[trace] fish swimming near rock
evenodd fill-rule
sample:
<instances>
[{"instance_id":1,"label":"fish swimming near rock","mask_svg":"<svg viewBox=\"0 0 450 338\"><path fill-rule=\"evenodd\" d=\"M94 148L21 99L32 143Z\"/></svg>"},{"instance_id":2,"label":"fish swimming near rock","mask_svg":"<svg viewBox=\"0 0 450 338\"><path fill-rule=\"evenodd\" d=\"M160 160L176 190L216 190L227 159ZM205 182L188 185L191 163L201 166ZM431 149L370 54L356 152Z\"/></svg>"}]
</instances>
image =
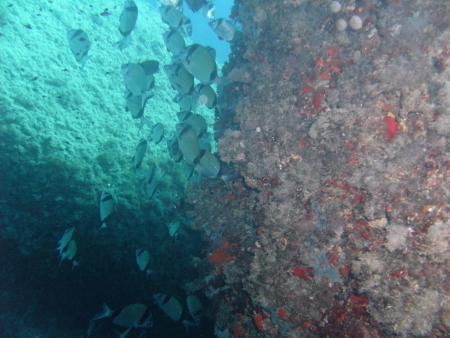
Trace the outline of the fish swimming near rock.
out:
<instances>
[{"instance_id":1,"label":"fish swimming near rock","mask_svg":"<svg viewBox=\"0 0 450 338\"><path fill-rule=\"evenodd\" d=\"M100 229L103 229L107 227L106 221L111 215L113 211L114 207L114 201L112 196L109 192L103 191L101 194L100 200L99 211L100 215L101 225Z\"/></svg>"},{"instance_id":2,"label":"fish swimming near rock","mask_svg":"<svg viewBox=\"0 0 450 338\"><path fill-rule=\"evenodd\" d=\"M183 312L181 304L175 297L171 296L162 293L158 293L153 296L153 298L155 302L161 309L166 315L174 321L178 321L181 317Z\"/></svg>"},{"instance_id":3,"label":"fish swimming near rock","mask_svg":"<svg viewBox=\"0 0 450 338\"><path fill-rule=\"evenodd\" d=\"M59 241L58 240L57 252L58 250L60 255L62 252L67 246L71 240L75 231L75 227L71 227L71 228L66 229L63 235Z\"/></svg>"},{"instance_id":4,"label":"fish swimming near rock","mask_svg":"<svg viewBox=\"0 0 450 338\"><path fill-rule=\"evenodd\" d=\"M199 138L206 133L207 129L207 123L204 117L198 114L195 114L191 113L186 116L182 121L182 123L191 127Z\"/></svg>"},{"instance_id":5,"label":"fish swimming near rock","mask_svg":"<svg viewBox=\"0 0 450 338\"><path fill-rule=\"evenodd\" d=\"M159 63L153 60L149 60L141 63L131 63L125 64L121 66L122 71L123 79L126 90L133 95L141 95L146 92L152 89L154 85L154 74L158 71L159 67Z\"/></svg>"},{"instance_id":6,"label":"fish swimming near rock","mask_svg":"<svg viewBox=\"0 0 450 338\"><path fill-rule=\"evenodd\" d=\"M195 86L194 93L194 97L193 99L196 105L205 105L207 108L212 109L216 106L217 102L217 97L216 93L213 88L209 85L197 84L199 85Z\"/></svg>"},{"instance_id":7,"label":"fish swimming near rock","mask_svg":"<svg viewBox=\"0 0 450 338\"><path fill-rule=\"evenodd\" d=\"M122 11L119 18L119 31L122 36L122 40L117 43L120 50L128 46L129 42L129 37L131 33L135 27L137 21L138 15L138 8L136 4L133 0L126 0Z\"/></svg>"},{"instance_id":8,"label":"fish swimming near rock","mask_svg":"<svg viewBox=\"0 0 450 338\"><path fill-rule=\"evenodd\" d=\"M180 95L190 94L194 91L194 78L192 74L186 70L182 64L178 64L174 63L174 64L164 66L164 69L171 85L174 89L178 91Z\"/></svg>"},{"instance_id":9,"label":"fish swimming near rock","mask_svg":"<svg viewBox=\"0 0 450 338\"><path fill-rule=\"evenodd\" d=\"M183 155L180 150L177 138L172 138L167 142L167 146L169 153L170 157L176 162L180 162L183 156Z\"/></svg>"},{"instance_id":10,"label":"fish swimming near rock","mask_svg":"<svg viewBox=\"0 0 450 338\"><path fill-rule=\"evenodd\" d=\"M196 295L188 295L186 299L186 303L187 305L188 311L192 318L196 323L200 322L201 319L203 315L203 307L199 299Z\"/></svg>"},{"instance_id":11,"label":"fish swimming near rock","mask_svg":"<svg viewBox=\"0 0 450 338\"><path fill-rule=\"evenodd\" d=\"M77 244L75 240L73 238L64 249L61 254L61 259L60 263L66 259L69 261L73 261L75 267L77 265L79 265L72 259L74 259L77 253Z\"/></svg>"},{"instance_id":12,"label":"fish swimming near rock","mask_svg":"<svg viewBox=\"0 0 450 338\"><path fill-rule=\"evenodd\" d=\"M180 222L172 222L167 225L169 236L173 238L176 237L180 230L181 224Z\"/></svg>"},{"instance_id":13,"label":"fish swimming near rock","mask_svg":"<svg viewBox=\"0 0 450 338\"><path fill-rule=\"evenodd\" d=\"M168 32L164 33L163 37L167 50L175 56L179 55L184 49L185 49L186 45L184 38L180 32L176 29L172 29Z\"/></svg>"},{"instance_id":14,"label":"fish swimming near rock","mask_svg":"<svg viewBox=\"0 0 450 338\"><path fill-rule=\"evenodd\" d=\"M177 103L179 106L181 111L190 111L193 107L192 103L193 99L192 95L186 94L178 94L173 100L173 102Z\"/></svg>"},{"instance_id":15,"label":"fish swimming near rock","mask_svg":"<svg viewBox=\"0 0 450 338\"><path fill-rule=\"evenodd\" d=\"M236 33L236 28L234 24L231 20L223 18L218 18L220 19L213 19L209 20L209 25L214 32L215 32L219 39L229 42L233 40Z\"/></svg>"},{"instance_id":16,"label":"fish swimming near rock","mask_svg":"<svg viewBox=\"0 0 450 338\"><path fill-rule=\"evenodd\" d=\"M174 29L178 29L183 34L188 36L192 34L192 25L190 19L184 15L180 8L173 6L160 6L160 12L162 21L167 24L170 28Z\"/></svg>"},{"instance_id":17,"label":"fish swimming near rock","mask_svg":"<svg viewBox=\"0 0 450 338\"><path fill-rule=\"evenodd\" d=\"M73 228L66 229L63 235L59 241L58 240L58 244L57 251L59 252L60 262L61 265L64 260L72 261L74 267L79 265L77 261L74 259L77 253L78 247L76 242L73 237L75 230L74 226Z\"/></svg>"},{"instance_id":18,"label":"fish swimming near rock","mask_svg":"<svg viewBox=\"0 0 450 338\"><path fill-rule=\"evenodd\" d=\"M160 123L156 123L151 129L149 134L148 139L156 144L159 144L162 140L164 136L164 126Z\"/></svg>"},{"instance_id":19,"label":"fish swimming near rock","mask_svg":"<svg viewBox=\"0 0 450 338\"><path fill-rule=\"evenodd\" d=\"M193 164L200 154L201 150L199 146L198 136L195 130L190 126L186 124L182 123L177 125L177 133L178 145L181 152L185 161L189 164Z\"/></svg>"},{"instance_id":20,"label":"fish swimming near rock","mask_svg":"<svg viewBox=\"0 0 450 338\"><path fill-rule=\"evenodd\" d=\"M133 168L136 169L140 168L140 167L145 156L147 149L148 143L149 142L145 139L140 140L140 141L136 147L135 151L135 155L133 157Z\"/></svg>"},{"instance_id":21,"label":"fish swimming near rock","mask_svg":"<svg viewBox=\"0 0 450 338\"><path fill-rule=\"evenodd\" d=\"M135 255L136 257L136 261L140 271L146 272L147 275L151 274L151 271L149 266L150 264L150 255L148 251L144 249L136 249Z\"/></svg>"},{"instance_id":22,"label":"fish swimming near rock","mask_svg":"<svg viewBox=\"0 0 450 338\"><path fill-rule=\"evenodd\" d=\"M210 136L206 134L203 134L199 139L199 146L201 150L205 150L211 152L211 148L212 149Z\"/></svg>"},{"instance_id":23,"label":"fish swimming near rock","mask_svg":"<svg viewBox=\"0 0 450 338\"><path fill-rule=\"evenodd\" d=\"M101 312L97 314L91 319L87 334L87 338L91 337L94 331L96 322L106 318L112 318L112 324L126 329L118 337L125 338L132 329L147 329L151 327L153 323L152 320L152 315L147 306L148 305L136 303L137 304L130 304L125 306L118 312L111 309L105 304L104 304Z\"/></svg>"},{"instance_id":24,"label":"fish swimming near rock","mask_svg":"<svg viewBox=\"0 0 450 338\"><path fill-rule=\"evenodd\" d=\"M151 313L148 313L148 307L144 304L135 303L137 304L130 304L124 307L114 318L112 322L115 325L128 328L146 328L150 327L152 322L151 319L152 318Z\"/></svg>"},{"instance_id":25,"label":"fish swimming near rock","mask_svg":"<svg viewBox=\"0 0 450 338\"><path fill-rule=\"evenodd\" d=\"M207 85L212 83L216 80L217 76L217 66L215 60L215 52L210 48L198 44L194 44L187 47L180 57L180 58L185 69L203 84Z\"/></svg>"},{"instance_id":26,"label":"fish swimming near rock","mask_svg":"<svg viewBox=\"0 0 450 338\"><path fill-rule=\"evenodd\" d=\"M129 63L122 66L122 71L123 79L126 90L125 98L126 102L126 110L129 111L134 119L140 118L144 113L146 103L153 95L150 91L154 86L155 80L154 75L159 69L159 62L155 60L150 60L139 63Z\"/></svg>"},{"instance_id":27,"label":"fish swimming near rock","mask_svg":"<svg viewBox=\"0 0 450 338\"><path fill-rule=\"evenodd\" d=\"M126 102L125 107L126 111L130 112L133 119L137 119L142 117L144 113L146 104L148 100L154 95L150 93L146 93L138 95L134 95L130 93L129 93L127 97L125 98Z\"/></svg>"},{"instance_id":28,"label":"fish swimming near rock","mask_svg":"<svg viewBox=\"0 0 450 338\"><path fill-rule=\"evenodd\" d=\"M82 65L84 65L88 57L88 53L91 47L91 43L87 34L87 33L80 29L73 29L68 31L67 36L69 44L70 49L75 57L76 61Z\"/></svg>"},{"instance_id":29,"label":"fish swimming near rock","mask_svg":"<svg viewBox=\"0 0 450 338\"><path fill-rule=\"evenodd\" d=\"M219 160L209 151L203 151L201 155L197 158L195 170L200 174L206 177L211 178L216 178L218 175L220 171L221 166Z\"/></svg>"}]
</instances>

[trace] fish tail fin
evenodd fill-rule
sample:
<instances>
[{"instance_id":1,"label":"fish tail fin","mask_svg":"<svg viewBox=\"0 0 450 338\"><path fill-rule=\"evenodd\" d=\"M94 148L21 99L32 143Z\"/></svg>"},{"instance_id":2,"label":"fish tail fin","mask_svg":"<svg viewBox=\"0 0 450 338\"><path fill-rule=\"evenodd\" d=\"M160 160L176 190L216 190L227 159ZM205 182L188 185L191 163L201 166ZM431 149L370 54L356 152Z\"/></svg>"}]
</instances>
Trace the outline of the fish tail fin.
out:
<instances>
[{"instance_id":1,"label":"fish tail fin","mask_svg":"<svg viewBox=\"0 0 450 338\"><path fill-rule=\"evenodd\" d=\"M118 49L122 50L130 46L131 44L131 39L129 35L125 37L124 37L115 44L115 45Z\"/></svg>"},{"instance_id":2,"label":"fish tail fin","mask_svg":"<svg viewBox=\"0 0 450 338\"><path fill-rule=\"evenodd\" d=\"M90 320L89 325L87 332L87 338L90 338L95 328L96 322L101 319L111 317L113 313L113 311L105 302L102 306L102 308L101 312L97 314Z\"/></svg>"},{"instance_id":3,"label":"fish tail fin","mask_svg":"<svg viewBox=\"0 0 450 338\"><path fill-rule=\"evenodd\" d=\"M102 305L102 313L103 313L107 316L105 317L109 317L113 314L113 310L105 303L103 304Z\"/></svg>"},{"instance_id":4,"label":"fish tail fin","mask_svg":"<svg viewBox=\"0 0 450 338\"><path fill-rule=\"evenodd\" d=\"M103 229L106 229L107 227L107 223L106 222L102 222L101 227L100 225L99 231Z\"/></svg>"}]
</instances>

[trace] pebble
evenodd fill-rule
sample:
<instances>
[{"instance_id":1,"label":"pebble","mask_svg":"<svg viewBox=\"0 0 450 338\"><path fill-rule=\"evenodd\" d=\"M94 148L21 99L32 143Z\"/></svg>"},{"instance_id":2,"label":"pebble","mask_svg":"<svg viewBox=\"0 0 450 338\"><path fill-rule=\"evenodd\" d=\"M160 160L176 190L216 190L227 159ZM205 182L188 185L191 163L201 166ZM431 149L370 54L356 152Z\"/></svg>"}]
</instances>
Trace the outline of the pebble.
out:
<instances>
[{"instance_id":1,"label":"pebble","mask_svg":"<svg viewBox=\"0 0 450 338\"><path fill-rule=\"evenodd\" d=\"M346 20L345 20L341 18L342 19L338 19L336 23L336 28L338 31L342 31L346 30L347 26L347 24Z\"/></svg>"},{"instance_id":2,"label":"pebble","mask_svg":"<svg viewBox=\"0 0 450 338\"><path fill-rule=\"evenodd\" d=\"M341 3L337 1L333 1L331 2L329 7L332 13L338 13L342 8L341 4L339 4Z\"/></svg>"},{"instance_id":3,"label":"pebble","mask_svg":"<svg viewBox=\"0 0 450 338\"><path fill-rule=\"evenodd\" d=\"M350 19L350 25L353 30L359 30L361 29L363 24L361 18L359 16L355 15Z\"/></svg>"}]
</instances>

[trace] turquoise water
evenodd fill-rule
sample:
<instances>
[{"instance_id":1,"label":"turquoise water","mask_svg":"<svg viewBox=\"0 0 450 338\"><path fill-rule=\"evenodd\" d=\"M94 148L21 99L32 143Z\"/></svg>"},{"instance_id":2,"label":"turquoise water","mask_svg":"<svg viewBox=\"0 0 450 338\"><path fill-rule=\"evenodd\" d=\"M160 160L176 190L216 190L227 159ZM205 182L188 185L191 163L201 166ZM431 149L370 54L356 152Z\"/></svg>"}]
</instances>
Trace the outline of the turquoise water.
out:
<instances>
[{"instance_id":1,"label":"turquoise water","mask_svg":"<svg viewBox=\"0 0 450 338\"><path fill-rule=\"evenodd\" d=\"M194 42L209 46L215 49L217 57L217 61L222 64L227 62L230 51L230 46L228 42L220 40L214 32L209 26L206 19L200 12L194 13L185 5L186 15L192 19L193 26L192 39ZM215 2L215 15L219 18L228 18L230 14L234 2L230 0L219 0Z\"/></svg>"},{"instance_id":2,"label":"turquoise water","mask_svg":"<svg viewBox=\"0 0 450 338\"><path fill-rule=\"evenodd\" d=\"M167 147L168 140L176 138L179 106L173 101L177 94L164 71L164 66L172 62L172 55L167 51L162 35L169 29L148 1L136 0L139 11L136 25L125 40L119 29L124 2L118 0L33 2L21 0L0 3L0 80L2 84L0 91L1 192L0 267L0 337L81 337L86 333L91 319L107 303L114 311L114 317L128 304L144 303L152 315L153 325L131 331L128 336L177 337L212 337L212 321L204 316L186 329L181 321L191 320L187 306L185 285L197 277L196 260L205 256L202 237L190 225L190 219L181 211L185 190L194 167L183 160L177 164L171 157ZM160 69L154 73L154 83L145 94L150 96L143 111L144 118L133 119L125 107L127 92L124 85L124 65L148 60L158 61ZM158 291L177 298L183 309L183 318L174 322L160 308L153 297ZM211 31L204 35L200 32L205 26L194 18L194 35L192 39L218 48L219 62L225 62L229 47L212 38ZM215 148L213 134L214 110L199 107L196 111L205 123L204 140L209 147ZM159 123L165 131L161 142L148 139L143 163L136 164L137 145ZM125 331L107 319L98 321L91 337L113 337L116 330ZM139 271L135 251L143 248L150 253L146 271ZM153 184L147 175L152 166L156 167L155 192L149 195L147 185ZM112 196L112 206L101 206L105 191ZM63 234L71 227L75 229L71 238L63 240ZM201 175L194 173L193 182L205 180ZM199 293L200 302L206 307L209 301ZM81 45L71 44L71 39L84 39ZM180 226L176 232L169 226L175 222Z\"/></svg>"}]
</instances>

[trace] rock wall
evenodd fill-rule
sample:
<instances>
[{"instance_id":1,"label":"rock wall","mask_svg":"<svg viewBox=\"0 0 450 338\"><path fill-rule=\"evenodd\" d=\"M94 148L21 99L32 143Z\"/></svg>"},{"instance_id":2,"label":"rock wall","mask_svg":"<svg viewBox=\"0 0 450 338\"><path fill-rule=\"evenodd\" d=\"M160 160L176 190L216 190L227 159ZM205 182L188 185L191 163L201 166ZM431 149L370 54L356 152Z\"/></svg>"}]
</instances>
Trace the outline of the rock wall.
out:
<instances>
[{"instance_id":1,"label":"rock wall","mask_svg":"<svg viewBox=\"0 0 450 338\"><path fill-rule=\"evenodd\" d=\"M242 0L235 3L234 16L242 25L243 33L233 46L234 53L225 73L236 81L222 88L222 106L216 128L221 159L233 167L244 179L232 182L228 190L217 189L216 193L232 208L222 226L225 230L221 242L212 246L211 253L215 267L206 287L218 308L216 328L217 336L250 337L444 337L450 332L449 263L449 120L449 62L450 31L448 21L450 6L446 1L262 1ZM213 203L208 207L200 203L198 219L203 220L220 208Z\"/></svg>"}]
</instances>

